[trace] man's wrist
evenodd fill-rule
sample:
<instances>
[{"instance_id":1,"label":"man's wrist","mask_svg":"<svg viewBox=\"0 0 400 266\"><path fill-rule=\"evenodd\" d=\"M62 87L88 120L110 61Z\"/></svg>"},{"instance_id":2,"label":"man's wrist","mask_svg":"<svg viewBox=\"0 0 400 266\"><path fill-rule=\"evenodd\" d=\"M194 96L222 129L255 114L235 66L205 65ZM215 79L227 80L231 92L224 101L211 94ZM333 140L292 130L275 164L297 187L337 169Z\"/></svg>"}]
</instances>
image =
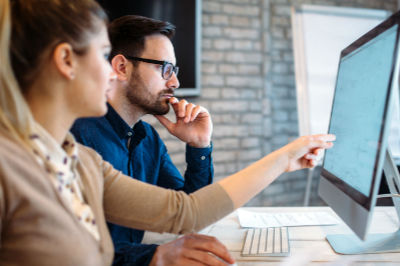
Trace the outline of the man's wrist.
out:
<instances>
[{"instance_id":1,"label":"man's wrist","mask_svg":"<svg viewBox=\"0 0 400 266\"><path fill-rule=\"evenodd\" d=\"M208 142L200 143L196 143L188 142L187 145L193 148L210 148L211 146L211 141L206 141Z\"/></svg>"},{"instance_id":2,"label":"man's wrist","mask_svg":"<svg viewBox=\"0 0 400 266\"><path fill-rule=\"evenodd\" d=\"M211 155L213 147L212 141L208 146L203 148L199 148L193 147L188 144L186 146L186 161L188 165L188 167L192 169L193 167L197 171L201 169L204 169L204 167L209 167L211 160Z\"/></svg>"}]
</instances>

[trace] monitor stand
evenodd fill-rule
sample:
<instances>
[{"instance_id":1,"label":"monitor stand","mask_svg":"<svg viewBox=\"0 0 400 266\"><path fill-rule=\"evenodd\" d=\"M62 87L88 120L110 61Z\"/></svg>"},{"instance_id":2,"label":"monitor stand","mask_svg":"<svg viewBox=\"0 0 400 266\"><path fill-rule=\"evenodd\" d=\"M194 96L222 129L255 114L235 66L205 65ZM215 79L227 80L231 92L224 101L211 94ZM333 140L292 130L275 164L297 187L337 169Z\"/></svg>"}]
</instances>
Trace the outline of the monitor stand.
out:
<instances>
[{"instance_id":1,"label":"monitor stand","mask_svg":"<svg viewBox=\"0 0 400 266\"><path fill-rule=\"evenodd\" d=\"M336 252L342 254L355 254L378 253L400 252L400 229L393 233L372 234L368 234L365 241L361 240L354 234L345 234L327 235L327 240L335 251ZM394 162L389 150L388 149L385 156L384 169L385 175L394 204L399 221L400 221L400 196L399 198L400 179L399 172Z\"/></svg>"}]
</instances>

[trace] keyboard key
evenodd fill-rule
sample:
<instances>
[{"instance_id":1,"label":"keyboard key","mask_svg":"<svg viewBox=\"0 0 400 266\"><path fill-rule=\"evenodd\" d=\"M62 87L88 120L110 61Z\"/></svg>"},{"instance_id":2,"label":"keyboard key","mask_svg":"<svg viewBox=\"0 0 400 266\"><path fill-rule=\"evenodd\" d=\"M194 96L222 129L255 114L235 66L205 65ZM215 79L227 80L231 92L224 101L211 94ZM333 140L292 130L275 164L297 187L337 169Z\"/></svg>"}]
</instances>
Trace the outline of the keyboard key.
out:
<instances>
[{"instance_id":1,"label":"keyboard key","mask_svg":"<svg viewBox=\"0 0 400 266\"><path fill-rule=\"evenodd\" d=\"M289 242L287 241L282 241L282 253L288 253L289 251ZM286 227L284 228L282 228L282 239L289 239L288 234L288 228Z\"/></svg>"},{"instance_id":2,"label":"keyboard key","mask_svg":"<svg viewBox=\"0 0 400 266\"><path fill-rule=\"evenodd\" d=\"M245 241L243 248L242 253L246 254L250 254L250 252L252 241L254 230L249 229L246 234Z\"/></svg>"},{"instance_id":3,"label":"keyboard key","mask_svg":"<svg viewBox=\"0 0 400 266\"><path fill-rule=\"evenodd\" d=\"M267 244L266 242L267 240L267 228L262 228L261 231L260 242L259 247L259 251L265 252Z\"/></svg>"},{"instance_id":4,"label":"keyboard key","mask_svg":"<svg viewBox=\"0 0 400 266\"><path fill-rule=\"evenodd\" d=\"M274 232L274 228L270 227L271 228L267 228L268 232L267 239L267 244L266 253L270 253L269 254L273 253L273 245L270 243L273 243L274 238L272 237L274 237L273 232Z\"/></svg>"},{"instance_id":5,"label":"keyboard key","mask_svg":"<svg viewBox=\"0 0 400 266\"><path fill-rule=\"evenodd\" d=\"M254 230L253 241L252 240L251 254L253 254L253 255L258 253L259 244L260 234L260 230Z\"/></svg>"}]
</instances>

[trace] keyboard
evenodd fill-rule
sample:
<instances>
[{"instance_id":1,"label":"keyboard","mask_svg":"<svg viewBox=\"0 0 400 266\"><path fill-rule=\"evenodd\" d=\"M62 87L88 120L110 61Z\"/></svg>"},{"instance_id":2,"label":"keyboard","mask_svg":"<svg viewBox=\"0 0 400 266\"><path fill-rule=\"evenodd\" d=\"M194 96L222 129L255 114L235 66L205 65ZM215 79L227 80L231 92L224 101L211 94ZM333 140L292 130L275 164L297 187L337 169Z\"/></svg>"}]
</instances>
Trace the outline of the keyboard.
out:
<instances>
[{"instance_id":1,"label":"keyboard","mask_svg":"<svg viewBox=\"0 0 400 266\"><path fill-rule=\"evenodd\" d=\"M289 238L288 231L288 227L269 227L267 228L252 228L248 229L244 242L241 255L244 256L288 256L290 253Z\"/></svg>"}]
</instances>

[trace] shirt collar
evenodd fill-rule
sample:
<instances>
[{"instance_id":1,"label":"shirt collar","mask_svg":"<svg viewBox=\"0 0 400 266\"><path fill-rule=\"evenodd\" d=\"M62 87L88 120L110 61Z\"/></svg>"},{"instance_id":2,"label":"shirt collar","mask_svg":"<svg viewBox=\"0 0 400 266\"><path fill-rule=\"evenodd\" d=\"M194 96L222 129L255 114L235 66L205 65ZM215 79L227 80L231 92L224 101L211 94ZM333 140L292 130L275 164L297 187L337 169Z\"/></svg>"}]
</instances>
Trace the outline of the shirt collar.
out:
<instances>
[{"instance_id":1,"label":"shirt collar","mask_svg":"<svg viewBox=\"0 0 400 266\"><path fill-rule=\"evenodd\" d=\"M133 131L130 127L121 117L109 103L107 103L108 109L108 111L105 117L119 137L122 139L129 137L133 135Z\"/></svg>"},{"instance_id":2,"label":"shirt collar","mask_svg":"<svg viewBox=\"0 0 400 266\"><path fill-rule=\"evenodd\" d=\"M109 103L107 103L108 109L108 111L105 117L108 121L114 130L121 139L124 139L129 137L135 134L140 139L145 138L146 134L143 123L140 119L133 127L133 129L129 126L115 110Z\"/></svg>"}]
</instances>

